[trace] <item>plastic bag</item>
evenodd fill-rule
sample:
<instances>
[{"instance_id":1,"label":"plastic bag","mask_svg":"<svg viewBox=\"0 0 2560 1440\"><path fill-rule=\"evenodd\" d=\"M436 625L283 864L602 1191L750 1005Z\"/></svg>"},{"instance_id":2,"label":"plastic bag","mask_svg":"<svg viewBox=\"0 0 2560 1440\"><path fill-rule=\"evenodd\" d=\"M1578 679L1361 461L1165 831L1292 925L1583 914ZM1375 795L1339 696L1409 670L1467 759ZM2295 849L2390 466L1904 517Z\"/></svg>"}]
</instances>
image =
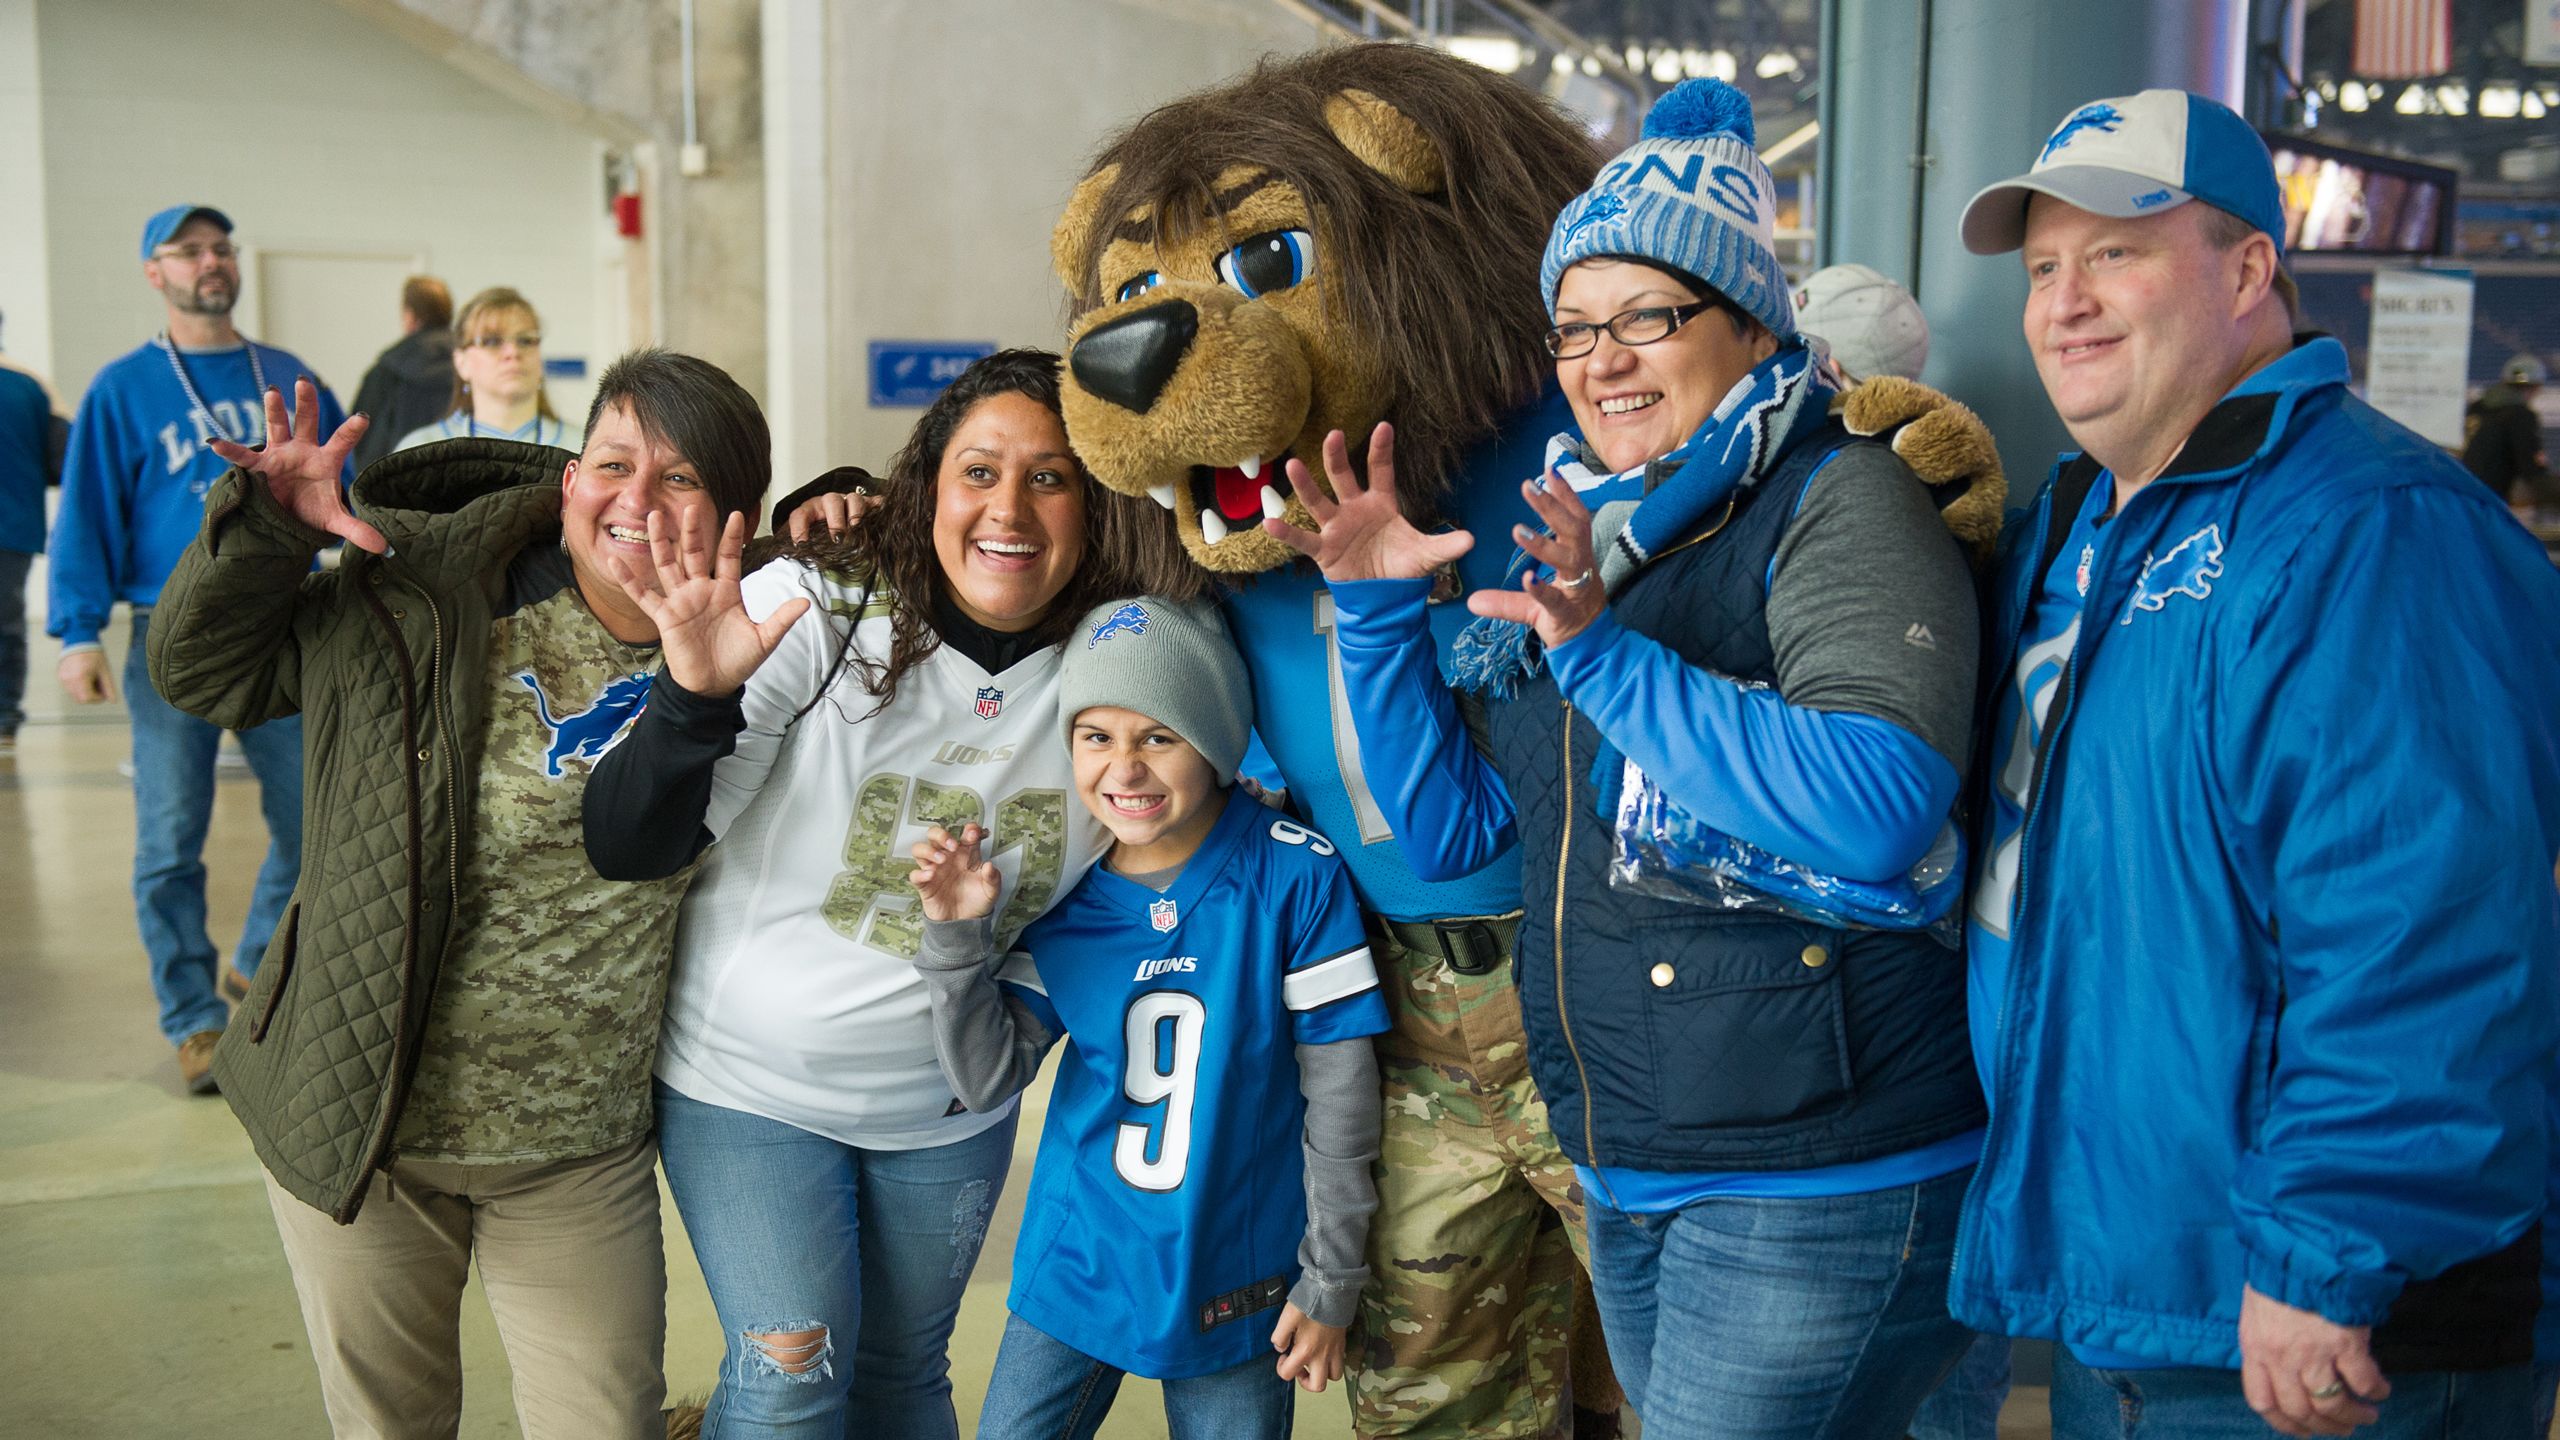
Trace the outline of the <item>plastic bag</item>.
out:
<instances>
[{"instance_id":1,"label":"plastic bag","mask_svg":"<svg viewBox=\"0 0 2560 1440\"><path fill-rule=\"evenodd\" d=\"M1670 799L1631 759L1624 764L1609 882L1614 889L1720 910L1771 912L1838 928L1925 932L1951 948L1959 944L1965 853L1960 833L1952 821L1942 828L1929 850L1908 874L1892 882L1856 881L1823 874L1708 826Z\"/></svg>"}]
</instances>

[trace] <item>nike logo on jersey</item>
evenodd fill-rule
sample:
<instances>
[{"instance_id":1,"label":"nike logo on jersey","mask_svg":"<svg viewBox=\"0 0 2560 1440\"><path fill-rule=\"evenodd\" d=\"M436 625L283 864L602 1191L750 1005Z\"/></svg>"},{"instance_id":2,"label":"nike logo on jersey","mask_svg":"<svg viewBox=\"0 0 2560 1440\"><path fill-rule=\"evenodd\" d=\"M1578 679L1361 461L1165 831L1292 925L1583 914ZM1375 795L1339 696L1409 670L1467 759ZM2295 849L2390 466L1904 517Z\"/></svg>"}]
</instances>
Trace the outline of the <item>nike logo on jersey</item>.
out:
<instances>
[{"instance_id":1,"label":"nike logo on jersey","mask_svg":"<svg viewBox=\"0 0 2560 1440\"><path fill-rule=\"evenodd\" d=\"M1133 978L1136 982L1143 982L1168 974L1194 973L1197 969L1197 958L1190 956L1180 956L1143 960L1139 965Z\"/></svg>"},{"instance_id":2,"label":"nike logo on jersey","mask_svg":"<svg viewBox=\"0 0 2560 1440\"><path fill-rule=\"evenodd\" d=\"M2217 522L2190 534L2165 554L2145 560L2120 624L2130 625L2137 611L2161 611L2170 599L2180 594L2201 602L2210 597L2214 580L2222 575L2223 540Z\"/></svg>"}]
</instances>

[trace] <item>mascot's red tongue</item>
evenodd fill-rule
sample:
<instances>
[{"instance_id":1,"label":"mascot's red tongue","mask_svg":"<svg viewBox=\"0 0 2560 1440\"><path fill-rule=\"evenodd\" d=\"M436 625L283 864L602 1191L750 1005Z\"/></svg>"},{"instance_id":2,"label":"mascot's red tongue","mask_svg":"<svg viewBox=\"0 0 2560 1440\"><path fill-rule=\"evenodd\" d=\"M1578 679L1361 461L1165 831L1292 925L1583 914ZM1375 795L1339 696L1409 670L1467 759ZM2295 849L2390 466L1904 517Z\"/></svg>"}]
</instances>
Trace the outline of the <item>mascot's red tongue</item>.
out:
<instances>
[{"instance_id":1,"label":"mascot's red tongue","mask_svg":"<svg viewBox=\"0 0 2560 1440\"><path fill-rule=\"evenodd\" d=\"M1216 467L1212 475L1215 504L1222 518L1233 520L1244 519L1258 519L1262 513L1260 496L1263 480L1248 477L1235 466Z\"/></svg>"}]
</instances>

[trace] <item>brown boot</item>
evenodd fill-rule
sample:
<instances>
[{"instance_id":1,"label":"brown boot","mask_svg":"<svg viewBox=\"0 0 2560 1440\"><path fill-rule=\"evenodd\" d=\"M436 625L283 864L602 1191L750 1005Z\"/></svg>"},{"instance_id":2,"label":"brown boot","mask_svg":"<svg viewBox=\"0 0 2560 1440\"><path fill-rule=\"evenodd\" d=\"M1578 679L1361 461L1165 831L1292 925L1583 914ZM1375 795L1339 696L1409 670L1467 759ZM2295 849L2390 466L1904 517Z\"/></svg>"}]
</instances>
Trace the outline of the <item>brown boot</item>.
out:
<instances>
[{"instance_id":1,"label":"brown boot","mask_svg":"<svg viewBox=\"0 0 2560 1440\"><path fill-rule=\"evenodd\" d=\"M214 1050L222 1032L218 1030L204 1030L190 1035L177 1045L177 1057L182 1080L188 1093L197 1095L214 1094L218 1088L212 1069Z\"/></svg>"}]
</instances>

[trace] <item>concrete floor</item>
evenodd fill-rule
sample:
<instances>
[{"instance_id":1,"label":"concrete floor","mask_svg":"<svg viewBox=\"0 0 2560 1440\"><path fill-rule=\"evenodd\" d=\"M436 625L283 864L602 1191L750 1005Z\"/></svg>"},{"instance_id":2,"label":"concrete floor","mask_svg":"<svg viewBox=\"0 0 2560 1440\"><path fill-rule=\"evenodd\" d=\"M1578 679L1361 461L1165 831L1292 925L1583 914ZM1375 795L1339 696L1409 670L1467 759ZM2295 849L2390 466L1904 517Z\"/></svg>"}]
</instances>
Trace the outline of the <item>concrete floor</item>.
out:
<instances>
[{"instance_id":1,"label":"concrete floor","mask_svg":"<svg viewBox=\"0 0 2560 1440\"><path fill-rule=\"evenodd\" d=\"M301 1320L249 1146L224 1104L182 1092L172 1053L159 1037L128 891L133 816L128 782L117 773L129 740L120 708L71 708L50 678L53 646L38 640L18 758L0 762L0 1249L0 1417L0 1436L69 1440L183 1440L323 1436L327 1432ZM1029 1098L1016 1167L960 1318L951 1356L964 1434L972 1429L1002 1326L1010 1256L1046 1091L1045 1080ZM248 884L265 843L246 772L225 772L209 847L213 936L226 945L239 932ZM718 1326L670 1201L667 1375L674 1393L707 1393L721 1350ZM476 1286L464 1306L467 1440L517 1436L504 1357ZM1104 1435L1163 1437L1161 1405L1152 1383L1130 1382ZM1340 1389L1301 1401L1298 1437L1348 1434ZM2013 1395L2002 1437L2043 1436L2041 1389Z\"/></svg>"}]
</instances>

